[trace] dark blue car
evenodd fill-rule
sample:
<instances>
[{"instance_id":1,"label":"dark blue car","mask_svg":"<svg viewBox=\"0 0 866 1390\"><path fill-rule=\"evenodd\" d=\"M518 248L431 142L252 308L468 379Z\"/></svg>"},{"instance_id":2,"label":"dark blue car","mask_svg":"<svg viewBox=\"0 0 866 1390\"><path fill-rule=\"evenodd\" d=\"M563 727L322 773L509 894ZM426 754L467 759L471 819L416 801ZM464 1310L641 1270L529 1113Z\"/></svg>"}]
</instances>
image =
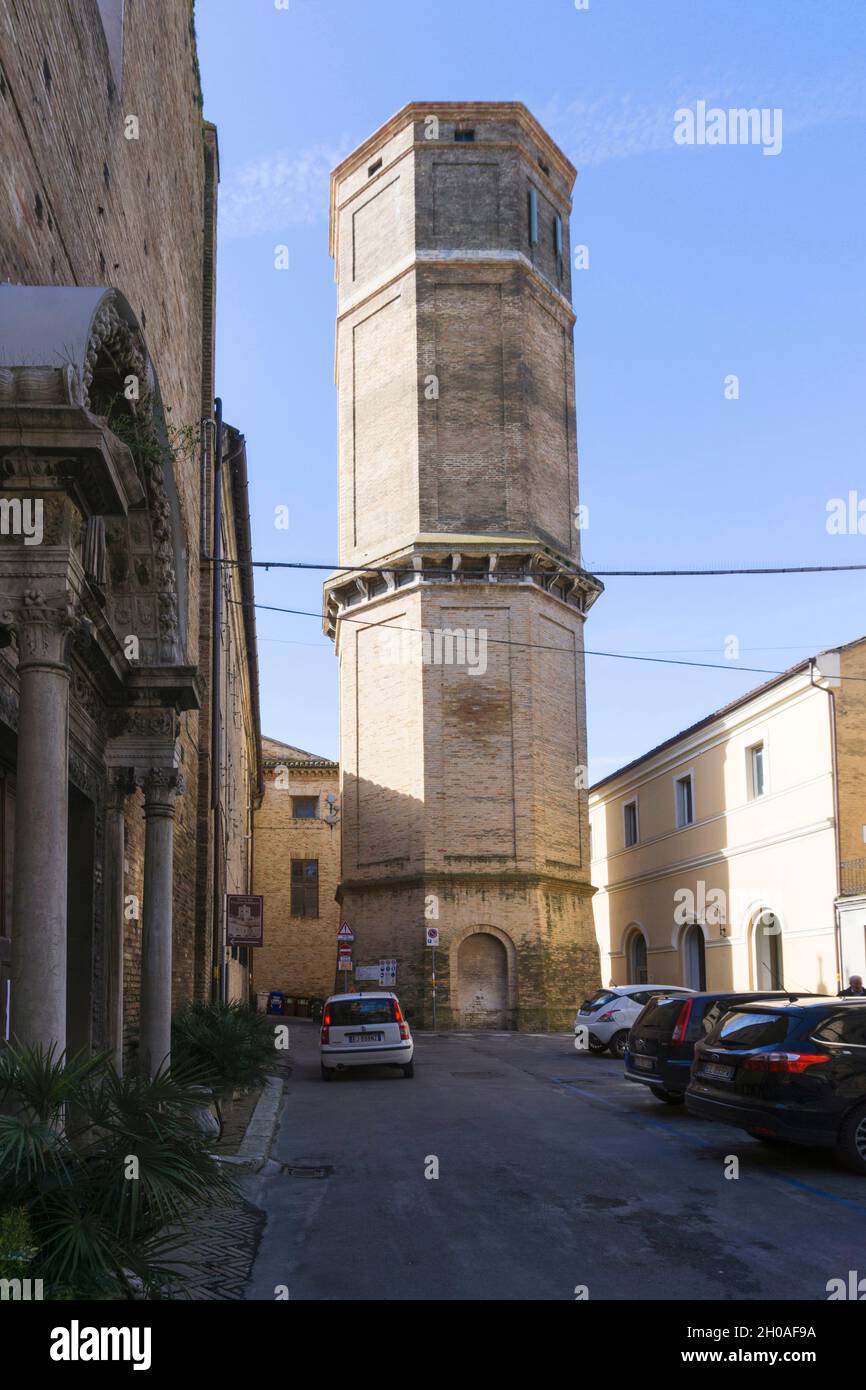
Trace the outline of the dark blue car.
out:
<instances>
[{"instance_id":1,"label":"dark blue car","mask_svg":"<svg viewBox=\"0 0 866 1390\"><path fill-rule=\"evenodd\" d=\"M757 1138L770 1143L782 1141L831 1148L845 1165L866 1177L866 1004L862 999L819 996L786 1001L742 1003L729 1010L696 1048L685 1102L690 1113L741 1127Z\"/></svg>"}]
</instances>

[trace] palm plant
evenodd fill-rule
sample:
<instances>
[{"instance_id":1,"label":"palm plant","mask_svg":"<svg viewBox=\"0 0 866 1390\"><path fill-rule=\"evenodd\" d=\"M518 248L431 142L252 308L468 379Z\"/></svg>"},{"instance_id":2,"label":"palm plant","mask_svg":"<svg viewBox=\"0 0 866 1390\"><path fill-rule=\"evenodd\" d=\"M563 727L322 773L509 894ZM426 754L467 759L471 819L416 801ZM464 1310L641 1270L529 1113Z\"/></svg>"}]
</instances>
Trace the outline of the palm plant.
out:
<instances>
[{"instance_id":1,"label":"palm plant","mask_svg":"<svg viewBox=\"0 0 866 1390\"><path fill-rule=\"evenodd\" d=\"M0 1054L0 1219L14 1211L24 1211L34 1250L32 1266L54 1297L132 1296L132 1276L146 1292L158 1292L182 1276L162 1262L182 1240L185 1219L202 1205L226 1199L234 1190L230 1175L212 1158L194 1117L201 1103L200 1093L163 1070L152 1079L120 1077L106 1056L67 1058L53 1048L8 1049Z\"/></svg>"},{"instance_id":2,"label":"palm plant","mask_svg":"<svg viewBox=\"0 0 866 1390\"><path fill-rule=\"evenodd\" d=\"M243 1004L216 1001L204 1004L190 1004L180 1010L173 1020L172 1051L174 1075L200 1081L212 1091L221 1136L223 1131L222 1103L231 1098L234 1091L262 1084L273 1066L275 1055L273 1019L255 1012Z\"/></svg>"}]
</instances>

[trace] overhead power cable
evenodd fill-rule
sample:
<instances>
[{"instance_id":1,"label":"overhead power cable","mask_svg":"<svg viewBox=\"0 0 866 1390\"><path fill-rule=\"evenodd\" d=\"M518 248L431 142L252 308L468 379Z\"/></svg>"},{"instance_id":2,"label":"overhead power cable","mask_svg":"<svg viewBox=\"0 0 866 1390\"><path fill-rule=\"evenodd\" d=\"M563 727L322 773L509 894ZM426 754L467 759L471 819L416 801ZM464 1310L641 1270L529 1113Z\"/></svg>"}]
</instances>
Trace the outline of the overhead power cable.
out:
<instances>
[{"instance_id":1,"label":"overhead power cable","mask_svg":"<svg viewBox=\"0 0 866 1390\"><path fill-rule=\"evenodd\" d=\"M785 670L737 665L730 662L712 663L584 648L583 655L629 661L704 669L735 671L772 677L786 674ZM525 649L553 651L562 654L573 654L573 649L552 645L497 638L486 636L485 642L493 644ZM339 621L356 623L366 628L373 628L401 632L425 633L433 630L423 628L392 624L385 622L374 623L362 618L352 618L340 613ZM309 610L300 610L267 604L253 603L256 609L321 619L322 613ZM866 681L866 677L848 675L837 679L856 682ZM240 606L248 606L243 600L228 600Z\"/></svg>"},{"instance_id":2,"label":"overhead power cable","mask_svg":"<svg viewBox=\"0 0 866 1390\"><path fill-rule=\"evenodd\" d=\"M827 573L859 571L866 571L866 563L830 565L762 566L697 569L651 569L583 570L586 574L599 578L626 577L703 577ZM411 566L339 565L291 561L222 559L218 563L256 568L325 571L330 573L401 574L423 573ZM497 579L515 578L526 575L536 575L550 578L555 576L556 570L536 568L522 568L497 572ZM443 575L466 574L476 578L487 578L485 572L467 567L459 567L453 570L443 567ZM212 555L203 559L212 560ZM563 567L564 574L570 572Z\"/></svg>"}]
</instances>

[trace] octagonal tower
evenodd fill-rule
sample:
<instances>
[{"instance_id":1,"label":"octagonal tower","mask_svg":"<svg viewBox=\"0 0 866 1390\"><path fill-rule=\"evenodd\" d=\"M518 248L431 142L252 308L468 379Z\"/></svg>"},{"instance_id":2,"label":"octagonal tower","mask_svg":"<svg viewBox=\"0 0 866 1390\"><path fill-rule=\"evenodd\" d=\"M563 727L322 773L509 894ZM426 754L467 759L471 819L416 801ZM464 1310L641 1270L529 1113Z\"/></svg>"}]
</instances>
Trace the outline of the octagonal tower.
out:
<instances>
[{"instance_id":1,"label":"octagonal tower","mask_svg":"<svg viewBox=\"0 0 866 1390\"><path fill-rule=\"evenodd\" d=\"M574 167L520 103L412 103L339 164L331 178L331 244L338 289L336 368L339 403L339 569L325 582L325 621L340 662L342 914L356 934L355 965L397 959L397 991L418 1022L432 1019L431 954L424 927L437 926L437 1022L441 1027L570 1028L577 999L598 983L598 958L590 901L583 648L583 620L603 586L580 567L575 423L569 225Z\"/></svg>"}]
</instances>

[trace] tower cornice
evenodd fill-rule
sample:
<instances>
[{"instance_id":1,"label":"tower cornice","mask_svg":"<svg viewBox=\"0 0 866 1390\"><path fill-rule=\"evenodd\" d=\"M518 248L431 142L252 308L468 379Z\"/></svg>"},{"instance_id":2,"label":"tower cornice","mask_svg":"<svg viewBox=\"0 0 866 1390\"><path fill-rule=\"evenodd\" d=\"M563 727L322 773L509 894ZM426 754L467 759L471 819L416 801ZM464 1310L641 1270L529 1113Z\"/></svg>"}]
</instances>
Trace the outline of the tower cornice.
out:
<instances>
[{"instance_id":1,"label":"tower cornice","mask_svg":"<svg viewBox=\"0 0 866 1390\"><path fill-rule=\"evenodd\" d=\"M331 256L335 253L336 220L335 215L338 185L359 168L384 143L409 124L431 116L451 121L466 122L474 120L513 121L537 146L571 189L577 177L577 169L522 102L410 102L405 105L340 162L330 173L330 225L329 246ZM429 142L412 142L423 147Z\"/></svg>"}]
</instances>

